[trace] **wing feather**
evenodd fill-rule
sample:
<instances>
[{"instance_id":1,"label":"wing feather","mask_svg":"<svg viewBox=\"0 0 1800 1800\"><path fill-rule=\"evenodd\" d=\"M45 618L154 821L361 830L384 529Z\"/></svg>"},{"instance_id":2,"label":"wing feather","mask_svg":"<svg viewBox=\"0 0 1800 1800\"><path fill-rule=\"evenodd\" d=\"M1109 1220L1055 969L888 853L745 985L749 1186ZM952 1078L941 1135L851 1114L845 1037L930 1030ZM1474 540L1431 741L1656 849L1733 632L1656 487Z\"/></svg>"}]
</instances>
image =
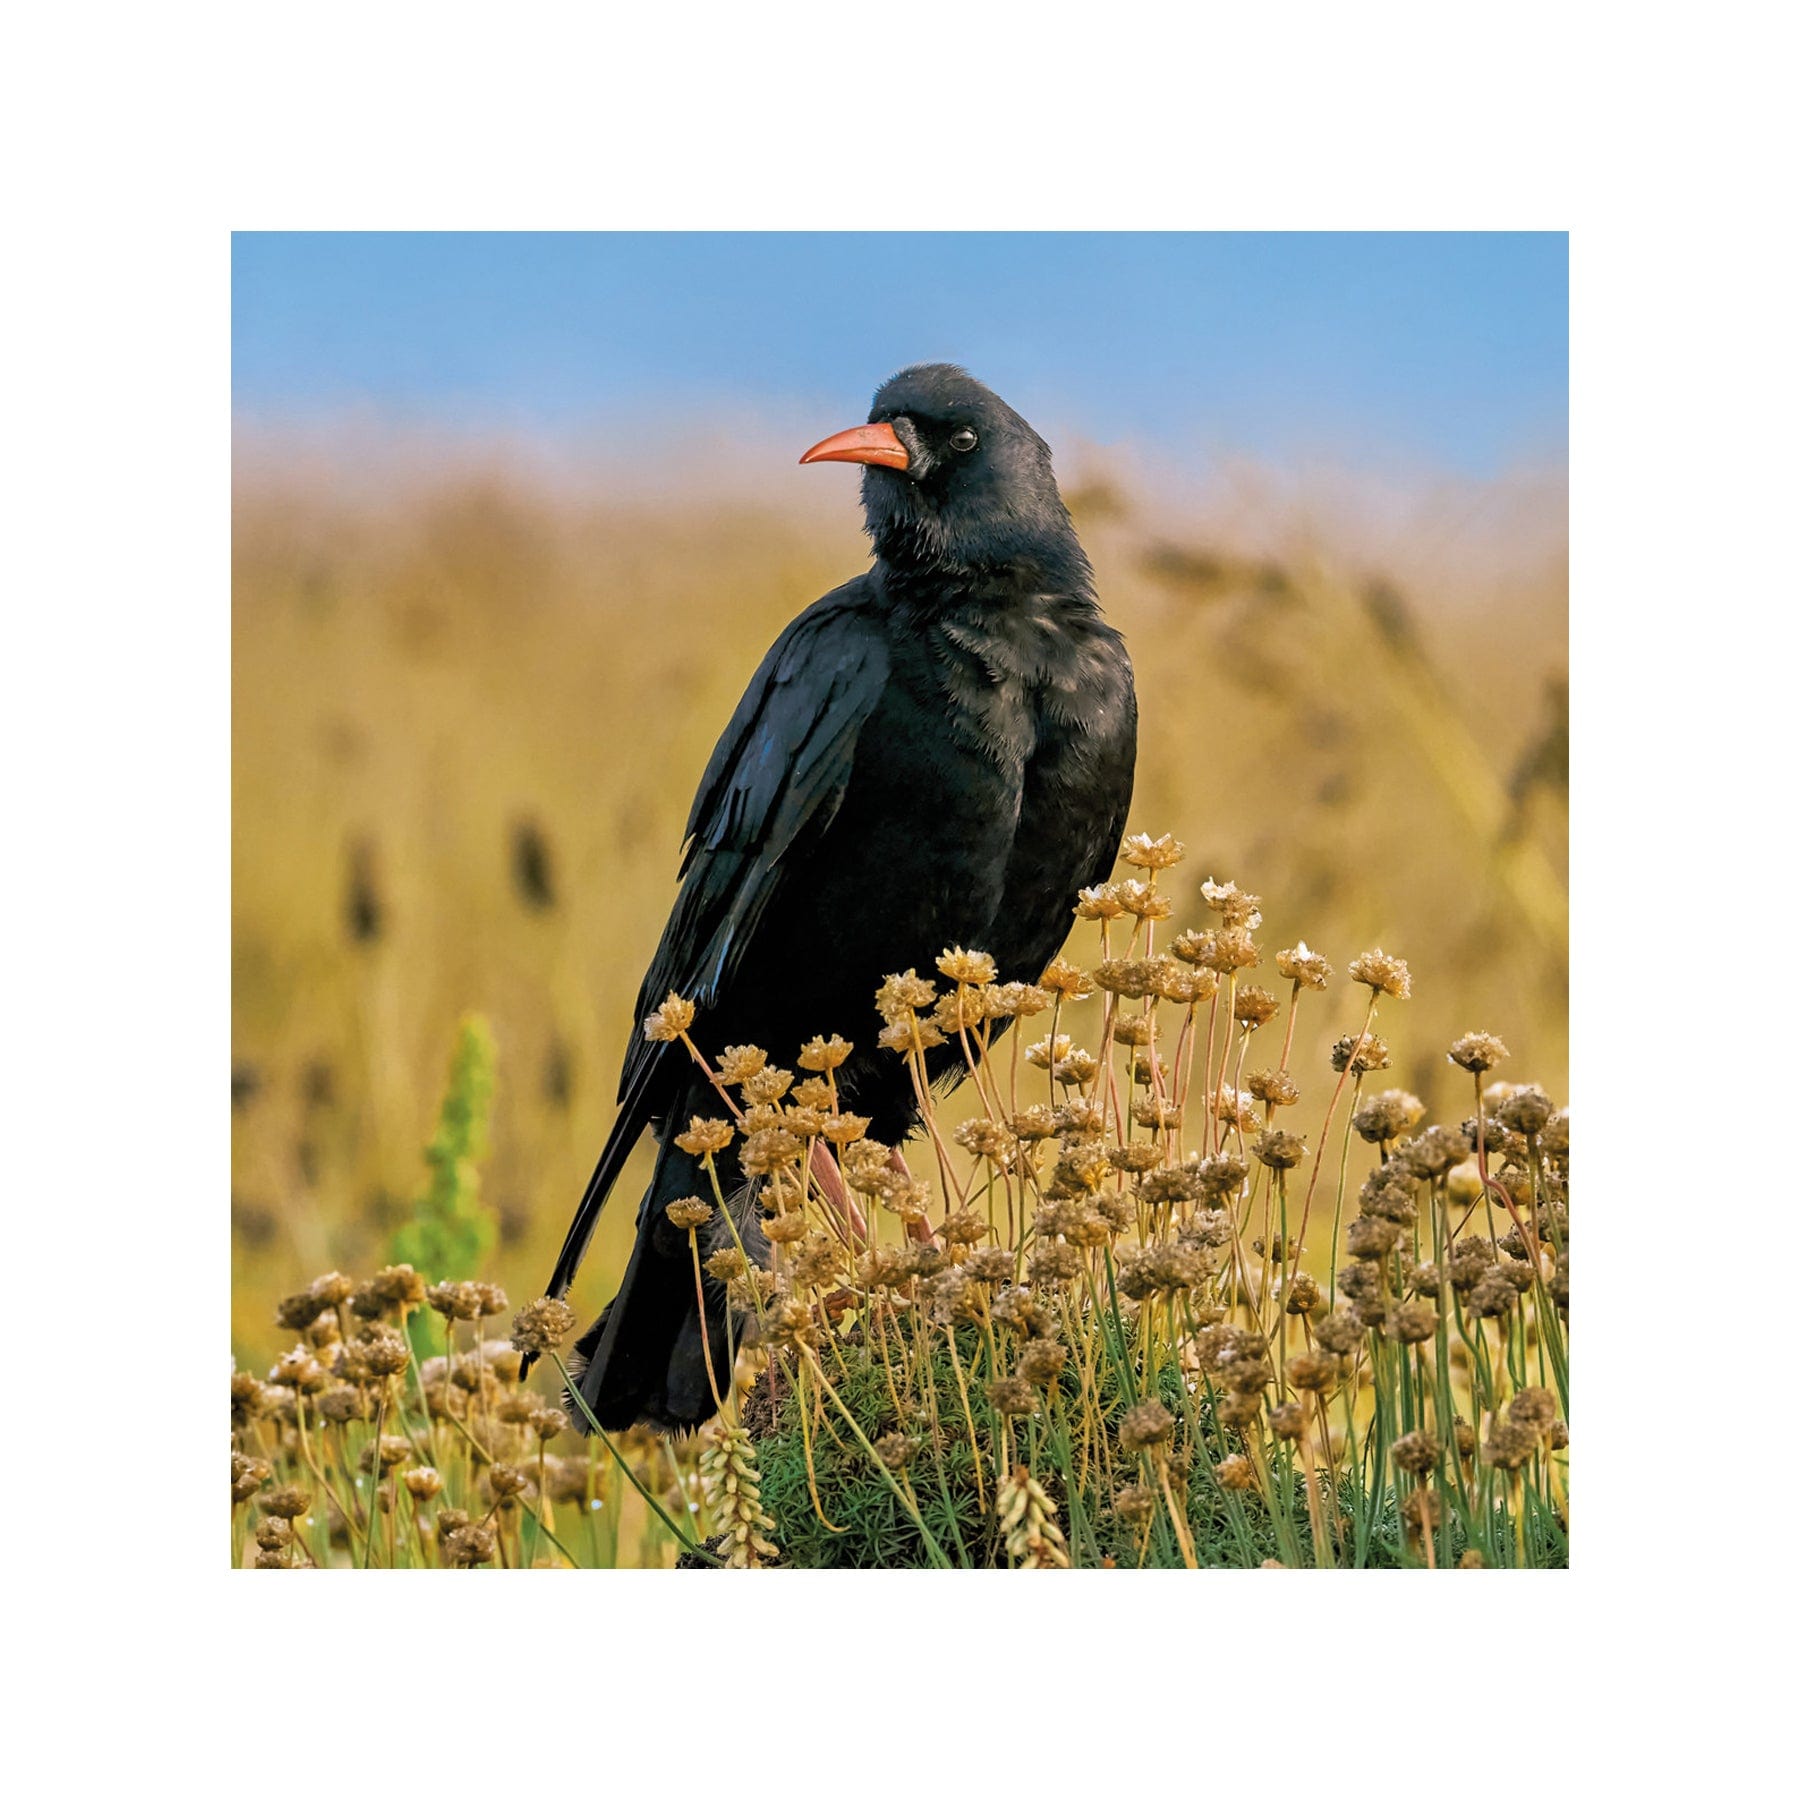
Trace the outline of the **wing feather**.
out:
<instances>
[{"instance_id":1,"label":"wing feather","mask_svg":"<svg viewBox=\"0 0 1800 1800\"><path fill-rule=\"evenodd\" d=\"M680 893L638 996L638 1026L672 988L707 1009L726 991L794 864L833 821L847 788L860 734L879 701L890 669L884 634L871 614L865 581L835 591L799 616L776 641L752 680L711 756L689 815ZM644 1063L658 1051L638 1030L621 1077L621 1096L632 1091Z\"/></svg>"},{"instance_id":2,"label":"wing feather","mask_svg":"<svg viewBox=\"0 0 1800 1800\"><path fill-rule=\"evenodd\" d=\"M871 613L867 578L835 591L800 615L778 638L756 673L708 761L688 818L680 892L638 996L633 1034L621 1074L619 1113L572 1221L547 1292L561 1295L574 1277L610 1190L641 1134L668 1104L687 1057L679 1047L645 1039L643 1021L672 988L707 1008L725 991L795 861L830 824L846 791L860 733L880 700L889 667L884 635Z\"/></svg>"}]
</instances>

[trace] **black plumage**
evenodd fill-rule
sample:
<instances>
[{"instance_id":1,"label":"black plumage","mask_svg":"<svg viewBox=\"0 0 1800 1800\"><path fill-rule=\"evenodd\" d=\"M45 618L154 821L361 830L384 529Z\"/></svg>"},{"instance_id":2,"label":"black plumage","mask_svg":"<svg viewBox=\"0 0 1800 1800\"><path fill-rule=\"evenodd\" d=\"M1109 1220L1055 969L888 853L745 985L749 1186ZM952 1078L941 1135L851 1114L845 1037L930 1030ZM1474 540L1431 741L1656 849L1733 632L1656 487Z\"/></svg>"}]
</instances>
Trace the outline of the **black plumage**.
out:
<instances>
[{"instance_id":1,"label":"black plumage","mask_svg":"<svg viewBox=\"0 0 1800 1800\"><path fill-rule=\"evenodd\" d=\"M699 1005L693 1037L706 1054L750 1041L790 1066L804 1039L836 1031L858 1047L837 1074L848 1106L871 1117L870 1135L897 1143L919 1124L904 1060L875 1046L874 991L888 973L932 964L952 944L988 950L1004 980L1034 980L1064 941L1078 889L1110 873L1131 799L1137 717L1129 656L1095 600L1091 571L1056 487L1048 447L1023 419L959 368L927 364L899 373L876 393L868 424L828 440L802 459L860 461L874 566L800 614L770 649L713 752L688 818L681 890L640 994L621 1081L619 1114L569 1232L548 1292L567 1291L605 1199L642 1132L656 1131L659 1155L620 1292L579 1344L581 1394L604 1427L698 1425L713 1411L689 1246L663 1215L670 1200L710 1191L702 1170L671 1141L693 1114L718 1115L718 1101L681 1046L647 1041L641 1025L671 989ZM722 1292L707 1282L710 1345L722 1364L726 1341ZM952 1079L960 1059L949 1045L931 1055L934 1075ZM732 1151L718 1159L722 1181L739 1181Z\"/></svg>"}]
</instances>

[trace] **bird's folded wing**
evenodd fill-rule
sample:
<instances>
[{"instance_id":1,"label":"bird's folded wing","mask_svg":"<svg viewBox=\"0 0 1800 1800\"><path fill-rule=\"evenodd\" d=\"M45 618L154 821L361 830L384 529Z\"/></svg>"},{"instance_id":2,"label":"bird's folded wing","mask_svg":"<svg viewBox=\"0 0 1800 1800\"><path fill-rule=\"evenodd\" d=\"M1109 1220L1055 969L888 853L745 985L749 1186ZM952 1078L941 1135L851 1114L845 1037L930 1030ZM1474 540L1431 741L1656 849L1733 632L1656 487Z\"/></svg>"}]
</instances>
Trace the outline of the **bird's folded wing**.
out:
<instances>
[{"instance_id":1,"label":"bird's folded wing","mask_svg":"<svg viewBox=\"0 0 1800 1800\"><path fill-rule=\"evenodd\" d=\"M762 920L797 862L831 823L847 789L860 734L880 701L889 670L885 636L857 582L828 596L799 616L772 646L713 752L689 815L681 890L639 995L635 1037L621 1076L621 1100L640 1088L648 1064L663 1047L644 1040L641 1023L671 989L707 1009L727 990Z\"/></svg>"}]
</instances>

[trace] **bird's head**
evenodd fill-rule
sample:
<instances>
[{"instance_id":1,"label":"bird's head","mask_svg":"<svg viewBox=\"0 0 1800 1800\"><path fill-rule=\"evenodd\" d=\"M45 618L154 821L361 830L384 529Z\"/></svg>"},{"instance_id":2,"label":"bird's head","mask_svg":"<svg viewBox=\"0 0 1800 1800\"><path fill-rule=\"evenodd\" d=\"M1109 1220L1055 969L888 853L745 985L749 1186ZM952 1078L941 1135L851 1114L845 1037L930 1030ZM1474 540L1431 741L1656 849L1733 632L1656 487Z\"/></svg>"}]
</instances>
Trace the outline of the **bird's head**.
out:
<instances>
[{"instance_id":1,"label":"bird's head","mask_svg":"<svg viewBox=\"0 0 1800 1800\"><path fill-rule=\"evenodd\" d=\"M892 376L875 394L867 423L826 438L802 455L801 463L837 461L864 464L863 495L867 529L879 556L898 569L956 576L1023 566L1044 578L1085 583L1087 569L1053 476L1049 446L1016 411L959 366L922 363Z\"/></svg>"}]
</instances>

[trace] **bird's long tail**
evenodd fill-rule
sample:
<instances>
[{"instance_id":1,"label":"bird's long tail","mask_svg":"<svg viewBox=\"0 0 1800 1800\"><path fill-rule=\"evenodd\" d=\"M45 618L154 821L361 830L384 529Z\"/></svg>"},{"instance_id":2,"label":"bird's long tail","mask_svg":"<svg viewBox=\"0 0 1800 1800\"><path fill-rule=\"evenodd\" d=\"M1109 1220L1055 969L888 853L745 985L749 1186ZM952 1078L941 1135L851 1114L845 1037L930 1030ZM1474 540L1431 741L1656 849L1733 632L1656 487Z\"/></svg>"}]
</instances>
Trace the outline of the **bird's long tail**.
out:
<instances>
[{"instance_id":1,"label":"bird's long tail","mask_svg":"<svg viewBox=\"0 0 1800 1800\"><path fill-rule=\"evenodd\" d=\"M573 1386L601 1427L617 1431L641 1422L667 1430L688 1430L704 1423L718 1409L714 1389L724 1394L731 1377L731 1348L723 1286L708 1276L696 1279L695 1254L687 1232L670 1225L663 1211L670 1201L694 1194L696 1172L690 1158L666 1145L640 1212L637 1240L618 1292L577 1344ZM577 1405L571 1411L585 1427L586 1417Z\"/></svg>"},{"instance_id":2,"label":"bird's long tail","mask_svg":"<svg viewBox=\"0 0 1800 1800\"><path fill-rule=\"evenodd\" d=\"M650 1084L646 1075L621 1097L620 1109L569 1227L545 1293L556 1298L564 1297L582 1261L603 1207L630 1154L649 1123Z\"/></svg>"}]
</instances>

